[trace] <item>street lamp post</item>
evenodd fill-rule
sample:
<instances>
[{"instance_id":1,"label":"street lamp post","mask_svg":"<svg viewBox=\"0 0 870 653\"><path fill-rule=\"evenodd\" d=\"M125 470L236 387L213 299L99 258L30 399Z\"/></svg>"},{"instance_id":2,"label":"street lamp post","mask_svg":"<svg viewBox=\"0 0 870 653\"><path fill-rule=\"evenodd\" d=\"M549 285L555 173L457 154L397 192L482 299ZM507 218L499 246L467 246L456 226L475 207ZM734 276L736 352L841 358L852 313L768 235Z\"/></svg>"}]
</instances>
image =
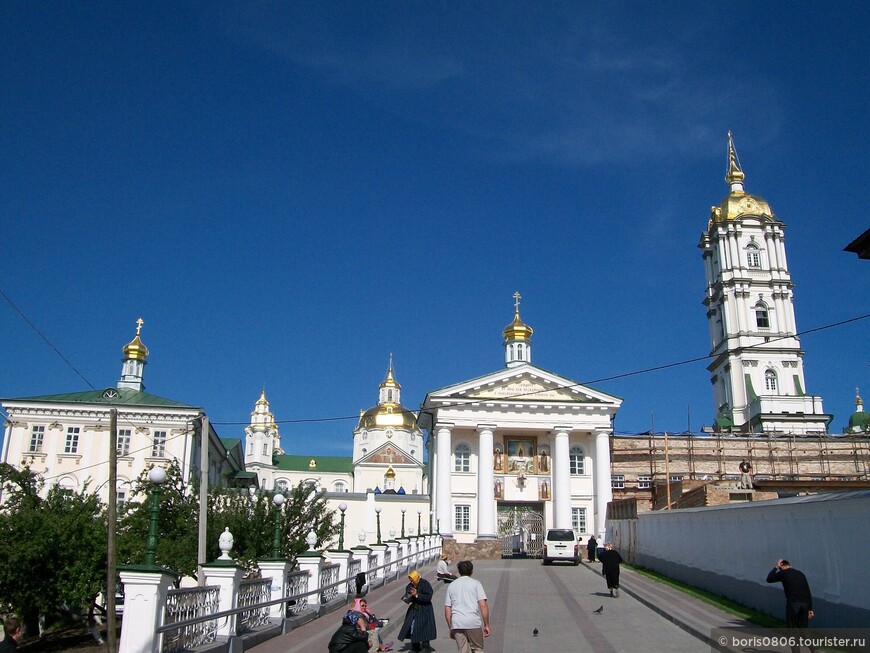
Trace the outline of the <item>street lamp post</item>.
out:
<instances>
[{"instance_id":1,"label":"street lamp post","mask_svg":"<svg viewBox=\"0 0 870 653\"><path fill-rule=\"evenodd\" d=\"M418 535L422 535L421 526L421 513L422 513L421 509L418 509L417 512L418 516L417 527L417 531Z\"/></svg>"},{"instance_id":2,"label":"street lamp post","mask_svg":"<svg viewBox=\"0 0 870 653\"><path fill-rule=\"evenodd\" d=\"M375 507L377 526L377 544L379 545L382 543L381 538L381 527L380 514L382 509L379 505Z\"/></svg>"},{"instance_id":3,"label":"street lamp post","mask_svg":"<svg viewBox=\"0 0 870 653\"><path fill-rule=\"evenodd\" d=\"M340 524L340 529L338 549L340 551L344 551L344 540L345 518L345 513L347 509L347 504L342 502L339 506L339 509L341 513Z\"/></svg>"},{"instance_id":4,"label":"street lamp post","mask_svg":"<svg viewBox=\"0 0 870 653\"><path fill-rule=\"evenodd\" d=\"M273 553L272 557L276 560L280 558L281 524L281 509L285 500L283 495L280 493L276 493L273 498L275 517L275 522L273 544Z\"/></svg>"},{"instance_id":5,"label":"street lamp post","mask_svg":"<svg viewBox=\"0 0 870 653\"><path fill-rule=\"evenodd\" d=\"M405 536L405 518L406 508L402 508L401 511L402 516L401 525L401 537L404 538Z\"/></svg>"},{"instance_id":6,"label":"street lamp post","mask_svg":"<svg viewBox=\"0 0 870 653\"><path fill-rule=\"evenodd\" d=\"M151 497L151 512L150 517L149 532L146 544L145 566L152 567L156 567L157 531L161 489L161 485L167 478L166 471L161 467L154 465L148 473L148 478L153 486Z\"/></svg>"}]
</instances>

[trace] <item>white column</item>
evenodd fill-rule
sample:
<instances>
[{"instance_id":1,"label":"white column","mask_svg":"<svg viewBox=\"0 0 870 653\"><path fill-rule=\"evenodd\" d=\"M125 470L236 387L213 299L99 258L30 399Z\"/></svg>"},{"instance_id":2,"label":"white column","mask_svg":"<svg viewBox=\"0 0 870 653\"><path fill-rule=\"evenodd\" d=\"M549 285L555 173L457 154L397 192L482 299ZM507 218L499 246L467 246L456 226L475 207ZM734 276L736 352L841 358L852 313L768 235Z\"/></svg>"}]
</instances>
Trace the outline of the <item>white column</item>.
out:
<instances>
[{"instance_id":1,"label":"white column","mask_svg":"<svg viewBox=\"0 0 870 653\"><path fill-rule=\"evenodd\" d=\"M290 569L290 563L285 560L260 560L258 563L262 578L271 578L271 589L270 600L275 600L284 598L285 594L285 585L287 573ZM273 605L269 609L269 615L272 620L282 621L287 603Z\"/></svg>"},{"instance_id":2,"label":"white column","mask_svg":"<svg viewBox=\"0 0 870 653\"><path fill-rule=\"evenodd\" d=\"M562 529L571 529L571 518L570 464L569 437L571 427L565 426L556 426L554 430L556 431L553 453L551 460L553 475L553 486L552 490L554 527Z\"/></svg>"},{"instance_id":3,"label":"white column","mask_svg":"<svg viewBox=\"0 0 870 653\"><path fill-rule=\"evenodd\" d=\"M478 464L478 502L477 539L496 539L495 519L496 507L494 493L493 452L493 431L496 427L492 425L478 425L478 443L479 447Z\"/></svg>"},{"instance_id":4,"label":"white column","mask_svg":"<svg viewBox=\"0 0 870 653\"><path fill-rule=\"evenodd\" d=\"M595 497L595 532L602 544L605 540L606 532L606 514L607 506L612 498L611 473L609 443L609 433L605 431L598 431L595 436L595 462L594 475Z\"/></svg>"},{"instance_id":5,"label":"white column","mask_svg":"<svg viewBox=\"0 0 870 653\"><path fill-rule=\"evenodd\" d=\"M123 620L119 649L119 653L158 653L162 636L155 635L155 631L162 623L167 593L172 582L172 576L162 572L125 571L121 570L119 574L124 587L124 611L127 618Z\"/></svg>"},{"instance_id":6,"label":"white column","mask_svg":"<svg viewBox=\"0 0 870 653\"><path fill-rule=\"evenodd\" d=\"M452 449L451 434L453 424L440 423L435 426L436 440L436 471L437 481L436 510L437 528L440 534L445 537L452 537L452 528L453 522L451 512L452 508L451 459Z\"/></svg>"},{"instance_id":7,"label":"white column","mask_svg":"<svg viewBox=\"0 0 870 653\"><path fill-rule=\"evenodd\" d=\"M236 608L240 582L245 574L245 569L234 564L225 565L204 565L202 569L205 577L205 585L218 586L219 590L218 607L219 612L227 611ZM221 637L230 637L236 635L236 625L239 614L235 614L220 620L218 624L217 635Z\"/></svg>"}]
</instances>

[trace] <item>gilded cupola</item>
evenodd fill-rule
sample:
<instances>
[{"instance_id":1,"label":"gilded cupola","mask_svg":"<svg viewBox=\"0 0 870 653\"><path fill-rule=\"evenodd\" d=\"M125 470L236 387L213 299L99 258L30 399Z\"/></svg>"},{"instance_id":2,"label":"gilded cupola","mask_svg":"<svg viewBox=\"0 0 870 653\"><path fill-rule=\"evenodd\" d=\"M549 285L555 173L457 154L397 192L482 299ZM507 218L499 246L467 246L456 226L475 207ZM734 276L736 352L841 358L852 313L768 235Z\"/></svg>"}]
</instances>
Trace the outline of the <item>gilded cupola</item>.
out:
<instances>
[{"instance_id":1,"label":"gilded cupola","mask_svg":"<svg viewBox=\"0 0 870 653\"><path fill-rule=\"evenodd\" d=\"M710 226L715 223L733 220L746 216L754 216L773 222L776 218L768 202L759 196L746 193L744 187L745 174L741 168L734 144L732 134L728 131L728 166L725 179L729 186L730 192L719 206L711 207Z\"/></svg>"},{"instance_id":2,"label":"gilded cupola","mask_svg":"<svg viewBox=\"0 0 870 653\"><path fill-rule=\"evenodd\" d=\"M124 360L132 360L145 361L149 353L148 349L140 339L140 333L144 322L141 317L137 319L136 333L133 339L123 347Z\"/></svg>"},{"instance_id":3,"label":"gilded cupola","mask_svg":"<svg viewBox=\"0 0 870 653\"><path fill-rule=\"evenodd\" d=\"M393 427L391 428L417 429L417 419L415 414L401 406L400 398L401 386L394 378L392 363L392 354L390 354L390 360L386 379L379 386L379 404L361 413L358 423L358 427L367 429Z\"/></svg>"},{"instance_id":4,"label":"gilded cupola","mask_svg":"<svg viewBox=\"0 0 870 653\"><path fill-rule=\"evenodd\" d=\"M513 294L515 309L514 320L503 329L506 364L509 368L521 364L531 362L530 352L531 348L531 337L534 330L520 319L519 305L522 297L518 291Z\"/></svg>"}]
</instances>

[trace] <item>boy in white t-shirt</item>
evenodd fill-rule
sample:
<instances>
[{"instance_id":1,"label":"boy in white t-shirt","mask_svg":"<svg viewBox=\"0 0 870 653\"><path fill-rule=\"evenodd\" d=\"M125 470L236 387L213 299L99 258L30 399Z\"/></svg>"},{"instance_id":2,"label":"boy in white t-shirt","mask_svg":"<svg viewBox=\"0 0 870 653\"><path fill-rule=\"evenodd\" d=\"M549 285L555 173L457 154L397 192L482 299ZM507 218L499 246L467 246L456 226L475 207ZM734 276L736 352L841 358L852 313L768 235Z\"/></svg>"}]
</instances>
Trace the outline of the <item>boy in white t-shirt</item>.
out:
<instances>
[{"instance_id":1,"label":"boy in white t-shirt","mask_svg":"<svg viewBox=\"0 0 870 653\"><path fill-rule=\"evenodd\" d=\"M460 576L448 586L445 601L445 615L451 638L456 641L459 653L481 653L484 649L484 638L490 636L489 613L487 599L482 585L476 580L471 578L473 567L472 561L460 561L457 566Z\"/></svg>"}]
</instances>

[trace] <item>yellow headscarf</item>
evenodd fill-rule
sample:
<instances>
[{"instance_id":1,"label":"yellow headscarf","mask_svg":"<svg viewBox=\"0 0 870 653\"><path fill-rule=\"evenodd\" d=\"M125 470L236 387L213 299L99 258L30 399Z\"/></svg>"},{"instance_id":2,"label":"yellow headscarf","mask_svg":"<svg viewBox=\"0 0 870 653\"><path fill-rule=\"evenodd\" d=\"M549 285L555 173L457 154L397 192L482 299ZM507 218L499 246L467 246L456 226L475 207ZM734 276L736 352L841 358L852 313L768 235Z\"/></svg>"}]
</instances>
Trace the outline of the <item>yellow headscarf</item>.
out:
<instances>
[{"instance_id":1,"label":"yellow headscarf","mask_svg":"<svg viewBox=\"0 0 870 653\"><path fill-rule=\"evenodd\" d=\"M408 576L411 581L414 585L418 584L419 581L421 577L419 573L416 571L412 571Z\"/></svg>"}]
</instances>

